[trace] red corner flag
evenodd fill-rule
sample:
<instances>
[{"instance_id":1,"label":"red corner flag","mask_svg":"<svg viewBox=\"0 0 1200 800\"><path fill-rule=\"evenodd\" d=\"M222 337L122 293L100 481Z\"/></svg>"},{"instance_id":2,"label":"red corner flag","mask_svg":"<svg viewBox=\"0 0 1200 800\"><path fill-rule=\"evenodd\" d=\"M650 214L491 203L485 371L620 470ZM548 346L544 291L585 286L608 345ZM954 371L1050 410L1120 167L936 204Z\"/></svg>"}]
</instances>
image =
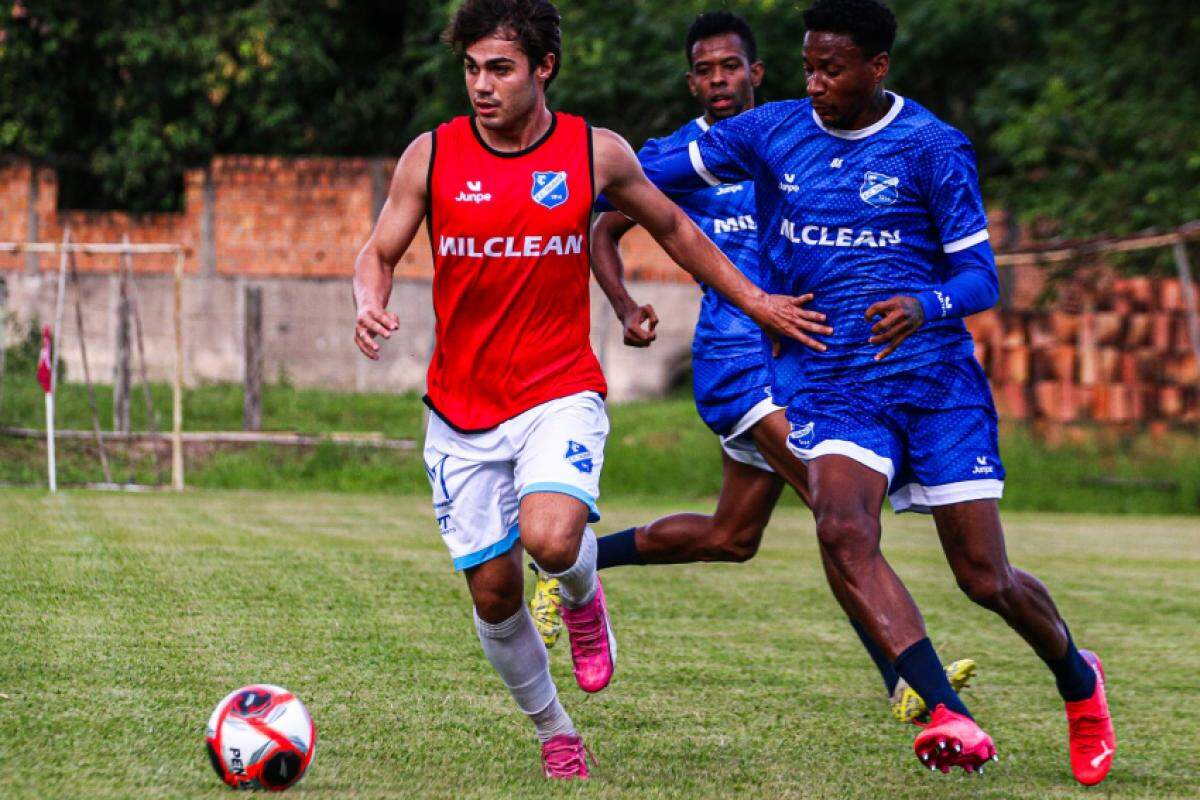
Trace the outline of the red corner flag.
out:
<instances>
[{"instance_id":1,"label":"red corner flag","mask_svg":"<svg viewBox=\"0 0 1200 800\"><path fill-rule=\"evenodd\" d=\"M43 341L37 368L37 379L46 394L50 394L52 390L52 335L49 325L43 327Z\"/></svg>"}]
</instances>

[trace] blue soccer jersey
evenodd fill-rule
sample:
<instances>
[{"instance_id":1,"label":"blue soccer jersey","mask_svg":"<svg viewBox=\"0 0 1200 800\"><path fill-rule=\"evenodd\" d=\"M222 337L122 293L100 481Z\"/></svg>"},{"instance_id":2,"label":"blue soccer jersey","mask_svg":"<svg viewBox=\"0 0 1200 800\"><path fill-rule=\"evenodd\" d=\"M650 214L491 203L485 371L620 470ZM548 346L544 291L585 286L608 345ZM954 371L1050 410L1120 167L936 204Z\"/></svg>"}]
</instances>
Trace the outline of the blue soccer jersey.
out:
<instances>
[{"instance_id":1,"label":"blue soccer jersey","mask_svg":"<svg viewBox=\"0 0 1200 800\"><path fill-rule=\"evenodd\" d=\"M749 280L761 287L763 283L755 215L754 185L745 181L708 186L675 198L679 206L714 242ZM762 333L758 325L720 294L701 283L704 294L693 340L693 354L699 358L720 358L742 356L763 357ZM642 163L653 163L661 153L683 148L709 130L708 122L702 116L687 123L668 136L649 140L637 155Z\"/></svg>"},{"instance_id":2,"label":"blue soccer jersey","mask_svg":"<svg viewBox=\"0 0 1200 800\"><path fill-rule=\"evenodd\" d=\"M892 94L892 105L885 117L871 127L854 131L830 130L814 114L808 99L770 103L721 122L689 145L686 155L676 150L645 164L649 177L676 197L696 185L748 180L755 184L760 253L767 273L760 285L772 292L816 295L811 307L826 314L835 334L824 338L829 350L821 354L789 340L775 366L774 395L785 403L799 387L872 380L973 354L972 341L949 296L938 293L952 273L950 258L956 253L986 247L987 223L971 147L967 138L915 102ZM937 297L941 305L927 311L928 321L883 362L874 361L881 346L869 344L871 324L863 315L870 305L897 295ZM986 268L994 281L989 248Z\"/></svg>"}]
</instances>

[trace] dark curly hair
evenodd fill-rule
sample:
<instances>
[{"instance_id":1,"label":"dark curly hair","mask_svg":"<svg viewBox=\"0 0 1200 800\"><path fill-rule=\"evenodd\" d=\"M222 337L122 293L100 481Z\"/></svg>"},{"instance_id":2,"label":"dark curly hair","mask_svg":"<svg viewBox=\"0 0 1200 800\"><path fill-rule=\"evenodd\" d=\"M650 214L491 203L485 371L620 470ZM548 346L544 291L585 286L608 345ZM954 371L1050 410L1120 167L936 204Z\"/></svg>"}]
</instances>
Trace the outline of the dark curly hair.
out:
<instances>
[{"instance_id":1,"label":"dark curly hair","mask_svg":"<svg viewBox=\"0 0 1200 800\"><path fill-rule=\"evenodd\" d=\"M869 59L883 52L890 52L895 40L897 25L895 16L889 7L879 0L816 0L803 14L803 20L806 30L848 35Z\"/></svg>"},{"instance_id":2,"label":"dark curly hair","mask_svg":"<svg viewBox=\"0 0 1200 800\"><path fill-rule=\"evenodd\" d=\"M692 64L692 50L697 41L715 36L732 33L739 37L748 60L752 63L758 61L756 39L748 23L740 17L726 10L703 13L696 18L687 31L686 53L689 64Z\"/></svg>"},{"instance_id":3,"label":"dark curly hair","mask_svg":"<svg viewBox=\"0 0 1200 800\"><path fill-rule=\"evenodd\" d=\"M546 83L547 89L561 67L561 16L555 5L547 0L464 0L441 37L460 56L470 45L497 32L501 36L516 41L535 67L541 63L548 53L555 56L553 69Z\"/></svg>"}]
</instances>

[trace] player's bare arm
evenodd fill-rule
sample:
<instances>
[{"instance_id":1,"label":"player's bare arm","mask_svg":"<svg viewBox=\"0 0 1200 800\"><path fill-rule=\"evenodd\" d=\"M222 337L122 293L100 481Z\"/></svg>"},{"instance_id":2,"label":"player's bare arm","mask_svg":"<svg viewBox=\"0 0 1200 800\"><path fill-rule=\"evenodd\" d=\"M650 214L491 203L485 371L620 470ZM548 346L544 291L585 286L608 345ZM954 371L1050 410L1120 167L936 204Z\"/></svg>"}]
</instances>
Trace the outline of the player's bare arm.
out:
<instances>
[{"instance_id":1,"label":"player's bare arm","mask_svg":"<svg viewBox=\"0 0 1200 800\"><path fill-rule=\"evenodd\" d=\"M812 298L812 294L799 297L768 294L750 282L687 216L646 178L632 150L624 139L608 130L597 129L593 132L597 190L603 192L613 207L644 227L681 267L719 292L741 309L770 335L780 335L795 339L815 350L824 351L828 348L812 334L829 335L833 330L825 324L825 315L803 308Z\"/></svg>"},{"instance_id":2,"label":"player's bare arm","mask_svg":"<svg viewBox=\"0 0 1200 800\"><path fill-rule=\"evenodd\" d=\"M410 245L427 212L426 182L431 154L431 135L424 134L412 142L401 157L394 173L388 196L372 233L356 259L354 272L353 291L357 314L354 335L355 344L364 355L378 361L380 345L376 337L388 339L399 326L398 317L387 310L396 265Z\"/></svg>"},{"instance_id":3,"label":"player's bare arm","mask_svg":"<svg viewBox=\"0 0 1200 800\"><path fill-rule=\"evenodd\" d=\"M598 216L592 228L591 245L591 263L592 271L622 324L624 345L641 348L648 347L656 338L657 315L651 305L639 305L630 295L624 283L624 265L619 248L620 239L636 225L624 215L614 212L606 212Z\"/></svg>"}]
</instances>

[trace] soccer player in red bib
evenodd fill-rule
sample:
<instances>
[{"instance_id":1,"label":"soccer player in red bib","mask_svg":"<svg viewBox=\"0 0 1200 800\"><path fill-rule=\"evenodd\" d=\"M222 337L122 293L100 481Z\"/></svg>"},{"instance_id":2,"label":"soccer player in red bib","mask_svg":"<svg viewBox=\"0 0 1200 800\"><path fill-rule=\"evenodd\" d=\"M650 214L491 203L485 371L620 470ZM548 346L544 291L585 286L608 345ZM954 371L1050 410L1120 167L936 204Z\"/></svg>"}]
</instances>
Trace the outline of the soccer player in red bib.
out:
<instances>
[{"instance_id":1,"label":"soccer player in red bib","mask_svg":"<svg viewBox=\"0 0 1200 800\"><path fill-rule=\"evenodd\" d=\"M603 401L606 383L589 343L589 226L593 200L602 190L612 205L647 229L677 263L730 300L766 331L822 348L812 335L829 333L821 315L802 308L808 299L768 295L746 279L680 209L647 181L628 143L609 131L592 129L583 119L547 109L545 93L560 67L559 13L549 0L467 0L458 9L444 37L461 55L474 117L459 117L414 140L397 165L387 201L355 265L356 343L365 356L377 360L381 342L398 330L399 319L387 309L395 266L425 220L433 246L436 346L428 373L426 402L432 411L424 451L436 519L456 569L464 572L473 602L476 628L485 653L542 741L542 773L551 778L587 778L583 741L557 698L545 648L523 603L522 548L559 583L577 683L587 692L603 690L614 672L616 648L602 587L596 575L596 540L587 523L599 520L597 501L608 424Z\"/></svg>"}]
</instances>

